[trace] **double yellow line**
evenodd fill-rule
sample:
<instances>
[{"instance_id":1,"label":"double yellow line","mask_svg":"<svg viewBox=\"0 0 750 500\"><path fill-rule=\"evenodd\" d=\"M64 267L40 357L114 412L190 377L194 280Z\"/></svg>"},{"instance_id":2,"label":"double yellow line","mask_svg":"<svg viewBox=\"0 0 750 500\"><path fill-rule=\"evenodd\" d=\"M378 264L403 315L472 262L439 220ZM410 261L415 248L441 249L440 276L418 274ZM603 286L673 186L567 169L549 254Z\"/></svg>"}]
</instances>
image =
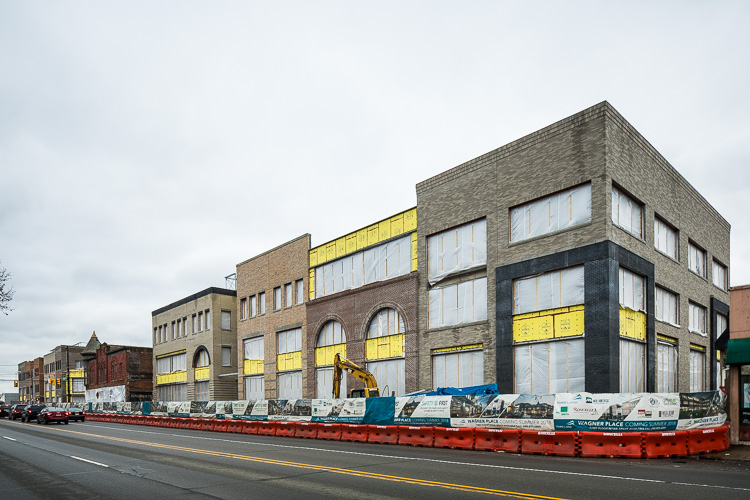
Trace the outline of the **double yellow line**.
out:
<instances>
[{"instance_id":1,"label":"double yellow line","mask_svg":"<svg viewBox=\"0 0 750 500\"><path fill-rule=\"evenodd\" d=\"M119 442L164 449L248 461L258 463L341 474L365 478L384 480L416 485L436 487L466 492L473 492L494 495L527 499L564 500L559 498L473 486L382 474L357 470L279 460L261 457L192 448L113 437L68 430L58 429L62 432L76 434Z\"/></svg>"}]
</instances>

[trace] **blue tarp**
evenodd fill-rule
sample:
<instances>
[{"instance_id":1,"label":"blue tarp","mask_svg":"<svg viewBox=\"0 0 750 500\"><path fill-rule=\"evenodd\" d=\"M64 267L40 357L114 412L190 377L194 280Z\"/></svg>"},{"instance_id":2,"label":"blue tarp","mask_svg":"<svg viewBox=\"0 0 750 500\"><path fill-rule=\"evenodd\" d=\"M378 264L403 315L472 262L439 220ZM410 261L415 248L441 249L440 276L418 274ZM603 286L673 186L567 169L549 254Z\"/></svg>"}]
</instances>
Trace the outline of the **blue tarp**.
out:
<instances>
[{"instance_id":1,"label":"blue tarp","mask_svg":"<svg viewBox=\"0 0 750 500\"><path fill-rule=\"evenodd\" d=\"M460 388L451 387L439 388L434 391L420 393L428 396L447 395L474 395L495 394L499 394L498 388L496 384L488 384L486 385L482 385Z\"/></svg>"}]
</instances>

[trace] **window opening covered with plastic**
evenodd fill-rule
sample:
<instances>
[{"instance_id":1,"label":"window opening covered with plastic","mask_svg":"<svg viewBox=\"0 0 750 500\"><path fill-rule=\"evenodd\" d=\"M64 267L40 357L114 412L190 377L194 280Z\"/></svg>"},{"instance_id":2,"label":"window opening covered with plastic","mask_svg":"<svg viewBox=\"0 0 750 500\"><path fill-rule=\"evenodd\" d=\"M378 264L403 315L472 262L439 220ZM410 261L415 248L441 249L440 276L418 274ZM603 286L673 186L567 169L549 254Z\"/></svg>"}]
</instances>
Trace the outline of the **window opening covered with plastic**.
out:
<instances>
[{"instance_id":1,"label":"window opening covered with plastic","mask_svg":"<svg viewBox=\"0 0 750 500\"><path fill-rule=\"evenodd\" d=\"M487 259L487 245L486 220L482 219L427 237L428 267L428 280L431 286L449 276L479 268L485 267Z\"/></svg>"},{"instance_id":2,"label":"window opening covered with plastic","mask_svg":"<svg viewBox=\"0 0 750 500\"><path fill-rule=\"evenodd\" d=\"M591 184L585 184L510 209L510 242L516 242L577 226L591 221Z\"/></svg>"},{"instance_id":3,"label":"window opening covered with plastic","mask_svg":"<svg viewBox=\"0 0 750 500\"><path fill-rule=\"evenodd\" d=\"M316 341L315 357L316 375L316 398L331 398L333 391L333 365L336 352L346 357L346 334L344 329L339 321L332 320L325 323L319 332ZM340 389L342 394L346 394L346 376L343 375Z\"/></svg>"},{"instance_id":4,"label":"window opening covered with plastic","mask_svg":"<svg viewBox=\"0 0 750 500\"><path fill-rule=\"evenodd\" d=\"M461 388L484 384L483 373L483 353L481 349L476 350L439 354L433 354L432 358L433 372L433 389L449 387Z\"/></svg>"},{"instance_id":5,"label":"window opening covered with plastic","mask_svg":"<svg viewBox=\"0 0 750 500\"><path fill-rule=\"evenodd\" d=\"M644 239L644 212L643 205L638 202L613 185L612 188L612 220L614 224L636 237L640 239Z\"/></svg>"},{"instance_id":6,"label":"window opening covered with plastic","mask_svg":"<svg viewBox=\"0 0 750 500\"><path fill-rule=\"evenodd\" d=\"M429 306L428 311L428 328L436 328L487 320L487 277L465 281L460 283L432 288L428 293Z\"/></svg>"}]
</instances>

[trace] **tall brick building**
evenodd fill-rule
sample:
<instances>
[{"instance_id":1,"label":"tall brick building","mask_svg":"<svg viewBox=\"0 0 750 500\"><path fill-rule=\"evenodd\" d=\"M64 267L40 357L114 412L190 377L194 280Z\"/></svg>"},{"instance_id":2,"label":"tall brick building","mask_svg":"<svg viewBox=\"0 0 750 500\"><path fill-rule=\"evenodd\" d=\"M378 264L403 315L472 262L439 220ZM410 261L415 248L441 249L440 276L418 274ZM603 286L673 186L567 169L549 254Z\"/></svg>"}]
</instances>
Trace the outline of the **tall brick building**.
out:
<instances>
[{"instance_id":1,"label":"tall brick building","mask_svg":"<svg viewBox=\"0 0 750 500\"><path fill-rule=\"evenodd\" d=\"M714 341L728 322L729 224L608 102L604 102L416 185L419 236L419 386L439 386L444 381L497 382L501 392L590 392L692 391L716 388L717 370ZM446 369L457 372L449 378Z\"/></svg>"},{"instance_id":2,"label":"tall brick building","mask_svg":"<svg viewBox=\"0 0 750 500\"><path fill-rule=\"evenodd\" d=\"M82 352L83 357L87 365L86 402L139 402L152 400L152 349L148 347L100 344L94 332L91 339Z\"/></svg>"},{"instance_id":3,"label":"tall brick building","mask_svg":"<svg viewBox=\"0 0 750 500\"><path fill-rule=\"evenodd\" d=\"M308 254L310 247L310 235L306 234L273 249L240 263L236 265L237 287L237 307L239 314L237 333L239 349L239 371L237 392L240 398L253 399L293 399L303 397L308 381L303 367L308 364L309 352L306 333L306 299L308 292Z\"/></svg>"}]
</instances>

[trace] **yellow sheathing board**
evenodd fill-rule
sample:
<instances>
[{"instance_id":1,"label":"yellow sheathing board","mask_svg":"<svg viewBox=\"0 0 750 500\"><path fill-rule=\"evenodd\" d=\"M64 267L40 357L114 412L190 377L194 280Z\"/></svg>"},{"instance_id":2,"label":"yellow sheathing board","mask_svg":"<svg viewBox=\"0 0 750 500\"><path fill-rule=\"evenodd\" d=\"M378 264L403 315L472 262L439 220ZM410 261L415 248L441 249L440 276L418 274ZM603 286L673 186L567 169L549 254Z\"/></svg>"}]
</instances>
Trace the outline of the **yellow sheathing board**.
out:
<instances>
[{"instance_id":1,"label":"yellow sheathing board","mask_svg":"<svg viewBox=\"0 0 750 500\"><path fill-rule=\"evenodd\" d=\"M636 311L630 309L620 308L620 336L641 341L646 341L646 314L642 312Z\"/></svg>"},{"instance_id":2,"label":"yellow sheathing board","mask_svg":"<svg viewBox=\"0 0 750 500\"><path fill-rule=\"evenodd\" d=\"M182 349L182 350L170 352L165 354L157 355L156 358L159 359L172 356L175 355L187 353L185 349Z\"/></svg>"},{"instance_id":3,"label":"yellow sheathing board","mask_svg":"<svg viewBox=\"0 0 750 500\"><path fill-rule=\"evenodd\" d=\"M707 351L705 350L707 349L703 346L697 344L691 343L690 342L690 347L691 349L703 352Z\"/></svg>"},{"instance_id":4,"label":"yellow sheathing board","mask_svg":"<svg viewBox=\"0 0 750 500\"><path fill-rule=\"evenodd\" d=\"M308 286L309 294L309 299L311 300L315 298L315 269L310 269Z\"/></svg>"},{"instance_id":5,"label":"yellow sheathing board","mask_svg":"<svg viewBox=\"0 0 750 500\"><path fill-rule=\"evenodd\" d=\"M185 382L187 381L187 375L186 371L179 371L169 374L161 375L157 376L157 385L176 383Z\"/></svg>"},{"instance_id":6,"label":"yellow sheathing board","mask_svg":"<svg viewBox=\"0 0 750 500\"><path fill-rule=\"evenodd\" d=\"M416 271L418 268L418 250L417 235L417 231L412 234L412 271Z\"/></svg>"},{"instance_id":7,"label":"yellow sheathing board","mask_svg":"<svg viewBox=\"0 0 750 500\"><path fill-rule=\"evenodd\" d=\"M657 340L661 340L661 341L676 345L677 343L677 339L663 335L659 334L657 334Z\"/></svg>"},{"instance_id":8,"label":"yellow sheathing board","mask_svg":"<svg viewBox=\"0 0 750 500\"><path fill-rule=\"evenodd\" d=\"M277 371L284 371L302 369L301 356L301 351L295 351L289 353L281 354L277 355Z\"/></svg>"},{"instance_id":9,"label":"yellow sheathing board","mask_svg":"<svg viewBox=\"0 0 750 500\"><path fill-rule=\"evenodd\" d=\"M580 336L585 333L584 306L573 306L517 315L513 319L513 333L514 343L526 342Z\"/></svg>"},{"instance_id":10,"label":"yellow sheathing board","mask_svg":"<svg viewBox=\"0 0 750 500\"><path fill-rule=\"evenodd\" d=\"M403 357L404 353L404 334L396 334L398 335L393 335L374 338L366 340L366 360L373 360L399 357Z\"/></svg>"},{"instance_id":11,"label":"yellow sheathing board","mask_svg":"<svg viewBox=\"0 0 750 500\"><path fill-rule=\"evenodd\" d=\"M244 365L243 369L244 375L255 375L264 373L264 360L244 360Z\"/></svg>"},{"instance_id":12,"label":"yellow sheathing board","mask_svg":"<svg viewBox=\"0 0 750 500\"><path fill-rule=\"evenodd\" d=\"M194 380L202 380L209 379L210 377L210 367L200 367L194 369Z\"/></svg>"},{"instance_id":13,"label":"yellow sheathing board","mask_svg":"<svg viewBox=\"0 0 750 500\"><path fill-rule=\"evenodd\" d=\"M334 241L323 244L309 251L309 264L311 268L324 263L361 250L402 234L415 231L417 226L416 208L414 208L357 231L348 234ZM416 249L413 267L416 271Z\"/></svg>"},{"instance_id":14,"label":"yellow sheathing board","mask_svg":"<svg viewBox=\"0 0 750 500\"><path fill-rule=\"evenodd\" d=\"M326 366L333 365L335 354L338 353L342 355L340 356L346 357L346 344L338 344L321 347L315 349L315 366Z\"/></svg>"},{"instance_id":15,"label":"yellow sheathing board","mask_svg":"<svg viewBox=\"0 0 750 500\"><path fill-rule=\"evenodd\" d=\"M83 378L84 376L84 369L80 368L81 369L71 369L70 372L70 377L73 378Z\"/></svg>"}]
</instances>

